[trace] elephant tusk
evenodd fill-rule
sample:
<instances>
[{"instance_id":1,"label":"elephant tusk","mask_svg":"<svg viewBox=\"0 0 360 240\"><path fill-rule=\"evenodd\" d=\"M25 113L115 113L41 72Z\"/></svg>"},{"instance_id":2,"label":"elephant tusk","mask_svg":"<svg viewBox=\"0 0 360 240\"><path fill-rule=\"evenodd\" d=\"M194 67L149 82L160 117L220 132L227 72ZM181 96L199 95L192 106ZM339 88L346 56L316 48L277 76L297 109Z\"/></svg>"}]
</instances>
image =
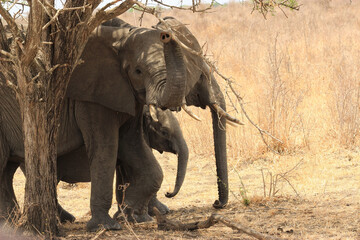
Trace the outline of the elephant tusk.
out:
<instances>
[{"instance_id":1,"label":"elephant tusk","mask_svg":"<svg viewBox=\"0 0 360 240\"><path fill-rule=\"evenodd\" d=\"M237 127L240 126L240 125L230 121L227 119L226 118L226 123L233 127Z\"/></svg>"},{"instance_id":2,"label":"elephant tusk","mask_svg":"<svg viewBox=\"0 0 360 240\"><path fill-rule=\"evenodd\" d=\"M150 104L149 107L149 109L150 115L153 120L153 121L157 122L159 121L157 117L157 111L154 105Z\"/></svg>"},{"instance_id":3,"label":"elephant tusk","mask_svg":"<svg viewBox=\"0 0 360 240\"><path fill-rule=\"evenodd\" d=\"M230 122L234 124L240 125L244 125L244 123L243 123L239 120L231 116L226 112L217 104L212 104L212 108L222 117L222 116L224 117Z\"/></svg>"},{"instance_id":4,"label":"elephant tusk","mask_svg":"<svg viewBox=\"0 0 360 240\"><path fill-rule=\"evenodd\" d=\"M172 39L172 37L171 33L167 32L161 32L160 35L160 39L163 43L167 43L171 41L170 40Z\"/></svg>"},{"instance_id":5,"label":"elephant tusk","mask_svg":"<svg viewBox=\"0 0 360 240\"><path fill-rule=\"evenodd\" d=\"M184 104L183 103L182 108L188 115L189 115L193 118L198 121L201 121L201 119L197 116Z\"/></svg>"}]
</instances>

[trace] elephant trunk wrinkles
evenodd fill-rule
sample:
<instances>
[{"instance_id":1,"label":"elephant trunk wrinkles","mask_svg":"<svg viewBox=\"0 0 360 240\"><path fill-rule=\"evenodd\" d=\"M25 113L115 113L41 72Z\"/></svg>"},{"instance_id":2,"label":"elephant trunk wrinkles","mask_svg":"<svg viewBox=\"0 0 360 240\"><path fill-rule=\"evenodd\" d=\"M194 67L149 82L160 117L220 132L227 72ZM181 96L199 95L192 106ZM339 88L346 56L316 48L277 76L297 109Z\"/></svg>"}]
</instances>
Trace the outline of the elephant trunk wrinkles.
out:
<instances>
[{"instance_id":1,"label":"elephant trunk wrinkles","mask_svg":"<svg viewBox=\"0 0 360 240\"><path fill-rule=\"evenodd\" d=\"M180 189L184 181L186 172L189 155L189 151L186 143L184 139L182 138L179 140L180 141L178 144L179 148L178 155L178 161L177 174L175 186L174 191L171 193L166 193L166 197L170 198L176 196ZM182 135L180 132L181 136L182 137Z\"/></svg>"},{"instance_id":2,"label":"elephant trunk wrinkles","mask_svg":"<svg viewBox=\"0 0 360 240\"><path fill-rule=\"evenodd\" d=\"M184 61L183 54L179 45L174 40L170 40L170 41L164 44L164 53L167 73L167 77L165 86L161 90L160 97L157 104L161 107L169 108L178 107L182 106L185 96L186 80L186 70Z\"/></svg>"},{"instance_id":3,"label":"elephant trunk wrinkles","mask_svg":"<svg viewBox=\"0 0 360 240\"><path fill-rule=\"evenodd\" d=\"M212 109L211 110L213 122L213 127L214 143L216 163L217 177L219 200L216 200L213 205L216 208L223 208L227 205L228 199L229 188L228 187L228 175L227 164L226 141L226 119L223 117L219 119L217 112ZM222 108L226 111L225 101L223 97L221 91L217 97L217 99L219 104L221 108Z\"/></svg>"}]
</instances>

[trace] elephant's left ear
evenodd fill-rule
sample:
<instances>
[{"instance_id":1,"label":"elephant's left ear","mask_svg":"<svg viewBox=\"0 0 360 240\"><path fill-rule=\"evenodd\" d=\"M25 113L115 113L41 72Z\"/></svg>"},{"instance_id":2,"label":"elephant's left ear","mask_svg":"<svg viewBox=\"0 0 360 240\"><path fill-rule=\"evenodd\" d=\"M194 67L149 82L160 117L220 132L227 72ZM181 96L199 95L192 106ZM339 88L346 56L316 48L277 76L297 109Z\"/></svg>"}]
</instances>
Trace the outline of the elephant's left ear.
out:
<instances>
[{"instance_id":1,"label":"elephant's left ear","mask_svg":"<svg viewBox=\"0 0 360 240\"><path fill-rule=\"evenodd\" d=\"M82 101L86 101L100 104L116 111L128 113L133 116L135 115L135 98L131 88L127 79L122 76L121 71L121 65L117 53L110 44L96 37L93 37L89 39L81 58L84 62L76 67L71 77L67 92L67 96L72 99Z\"/></svg>"}]
</instances>

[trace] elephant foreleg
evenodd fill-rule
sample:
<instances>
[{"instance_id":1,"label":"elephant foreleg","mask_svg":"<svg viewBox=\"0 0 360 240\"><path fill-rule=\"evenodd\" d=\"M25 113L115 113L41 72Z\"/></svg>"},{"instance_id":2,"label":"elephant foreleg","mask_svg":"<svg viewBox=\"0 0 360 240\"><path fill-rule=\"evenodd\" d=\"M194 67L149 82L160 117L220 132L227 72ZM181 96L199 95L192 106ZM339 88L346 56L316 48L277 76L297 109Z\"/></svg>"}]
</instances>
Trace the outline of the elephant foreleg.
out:
<instances>
[{"instance_id":1,"label":"elephant foreleg","mask_svg":"<svg viewBox=\"0 0 360 240\"><path fill-rule=\"evenodd\" d=\"M84 103L79 102L76 107L76 119L80 128L81 132L83 136L87 153L90 163L91 189L91 195L90 204L92 216L86 227L88 231L97 231L101 225L107 229L116 230L121 229L121 226L109 216L108 212L112 203L113 185L113 181L117 157L119 130L119 120L116 112L115 112L96 104Z\"/></svg>"}]
</instances>

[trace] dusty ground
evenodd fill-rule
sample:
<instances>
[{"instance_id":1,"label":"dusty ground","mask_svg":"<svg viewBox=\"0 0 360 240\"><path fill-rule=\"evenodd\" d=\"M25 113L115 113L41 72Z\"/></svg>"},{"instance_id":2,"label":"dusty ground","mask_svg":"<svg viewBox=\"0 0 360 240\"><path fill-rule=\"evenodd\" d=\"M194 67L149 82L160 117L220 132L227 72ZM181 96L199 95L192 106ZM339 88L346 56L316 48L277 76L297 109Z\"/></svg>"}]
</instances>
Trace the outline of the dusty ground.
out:
<instances>
[{"instance_id":1,"label":"dusty ground","mask_svg":"<svg viewBox=\"0 0 360 240\"><path fill-rule=\"evenodd\" d=\"M231 193L228 207L223 210L216 211L211 206L217 195L216 189L214 161L211 156L191 156L186 180L180 193L173 199L167 199L162 195L172 187L176 170L176 157L170 154L157 155L165 172L165 176L162 188L159 193L159 199L168 205L172 210L168 217L186 222L204 220L213 213L217 212L229 219L234 223L238 223L260 232L287 239L360 239L360 151L335 150L317 154L298 154L294 156L267 156L251 162L247 162L231 160L229 165L230 173L230 185ZM219 224L208 229L189 232L158 231L156 223L136 224L131 226L134 233L123 223L123 231L111 231L100 234L97 239L190 239L194 238L203 239L253 239L246 235L232 230L224 225ZM65 239L92 239L97 233L90 234L85 232L86 221L89 220L89 184L81 183L76 186L60 183L58 190L60 203L77 217L77 221L72 224L67 224L60 226L66 235ZM279 180L275 188L276 195L268 197L270 181L270 172L274 179L281 174L290 182ZM16 189L20 203L23 197L24 180L22 174L18 171L15 182ZM249 207L243 204L241 193L246 194L245 198L251 201ZM111 213L116 212L116 202L114 201ZM262 172L265 178L265 189L263 184ZM264 198L264 188L267 194ZM242 188L241 179L244 185Z\"/></svg>"}]
</instances>

